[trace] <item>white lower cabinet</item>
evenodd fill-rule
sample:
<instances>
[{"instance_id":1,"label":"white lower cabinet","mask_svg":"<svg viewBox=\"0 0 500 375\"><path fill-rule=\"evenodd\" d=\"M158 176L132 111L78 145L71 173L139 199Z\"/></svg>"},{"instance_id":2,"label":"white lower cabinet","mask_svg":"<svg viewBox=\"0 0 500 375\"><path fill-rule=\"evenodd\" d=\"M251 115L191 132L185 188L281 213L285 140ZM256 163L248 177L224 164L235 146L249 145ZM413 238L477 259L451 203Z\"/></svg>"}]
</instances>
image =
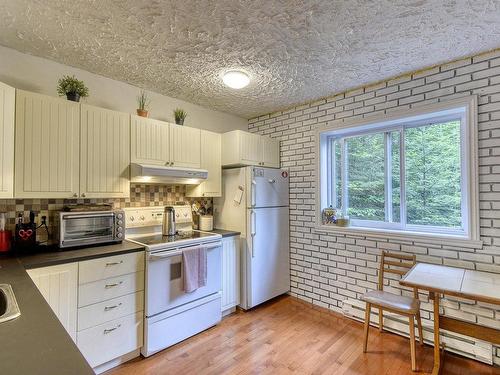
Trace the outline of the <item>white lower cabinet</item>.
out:
<instances>
[{"instance_id":1,"label":"white lower cabinet","mask_svg":"<svg viewBox=\"0 0 500 375\"><path fill-rule=\"evenodd\" d=\"M222 239L222 301L221 306L222 312L229 312L239 304L240 290L240 235L228 237Z\"/></svg>"},{"instance_id":2,"label":"white lower cabinet","mask_svg":"<svg viewBox=\"0 0 500 375\"><path fill-rule=\"evenodd\" d=\"M79 349L92 367L96 367L133 351L141 347L143 343L143 316L142 311L90 328L78 332L77 339Z\"/></svg>"},{"instance_id":3,"label":"white lower cabinet","mask_svg":"<svg viewBox=\"0 0 500 375\"><path fill-rule=\"evenodd\" d=\"M97 373L102 372L138 355L143 342L144 281L144 252L138 252L130 254L119 255L79 262L78 299L78 322L77 345L84 356Z\"/></svg>"},{"instance_id":4,"label":"white lower cabinet","mask_svg":"<svg viewBox=\"0 0 500 375\"><path fill-rule=\"evenodd\" d=\"M105 371L139 355L139 351L143 344L144 278L144 252L130 253L85 261L28 270L28 273L61 322L96 373Z\"/></svg>"},{"instance_id":5,"label":"white lower cabinet","mask_svg":"<svg viewBox=\"0 0 500 375\"><path fill-rule=\"evenodd\" d=\"M29 275L66 330L76 343L77 321L77 304L78 282L78 263L70 263L68 264L58 265L27 270Z\"/></svg>"}]
</instances>

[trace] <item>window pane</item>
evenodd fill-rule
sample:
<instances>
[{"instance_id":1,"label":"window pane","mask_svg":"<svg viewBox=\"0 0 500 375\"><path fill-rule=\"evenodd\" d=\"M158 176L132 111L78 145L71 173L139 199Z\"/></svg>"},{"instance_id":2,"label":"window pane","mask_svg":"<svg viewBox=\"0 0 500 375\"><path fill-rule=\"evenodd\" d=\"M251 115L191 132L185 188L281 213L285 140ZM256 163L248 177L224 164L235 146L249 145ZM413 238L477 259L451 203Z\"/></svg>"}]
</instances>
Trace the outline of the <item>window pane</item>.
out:
<instances>
[{"instance_id":1,"label":"window pane","mask_svg":"<svg viewBox=\"0 0 500 375\"><path fill-rule=\"evenodd\" d=\"M400 132L391 132L389 134L391 142L392 172L392 222L400 223Z\"/></svg>"},{"instance_id":2,"label":"window pane","mask_svg":"<svg viewBox=\"0 0 500 375\"><path fill-rule=\"evenodd\" d=\"M368 135L356 137L346 139L347 145L347 175L348 197L348 214L351 218L358 219L384 221L385 217L384 167L384 133Z\"/></svg>"},{"instance_id":3,"label":"window pane","mask_svg":"<svg viewBox=\"0 0 500 375\"><path fill-rule=\"evenodd\" d=\"M436 124L414 128L405 129L405 151L407 216L407 224L429 225L447 227L461 227L461 186L460 182L461 176L460 153L460 121L451 121L443 124Z\"/></svg>"},{"instance_id":4,"label":"window pane","mask_svg":"<svg viewBox=\"0 0 500 375\"><path fill-rule=\"evenodd\" d=\"M341 201L342 196L341 173L341 144L338 140L334 142L334 147L335 163L334 167L335 171L335 179L334 184L335 182L336 197L334 197L334 202L333 204L335 208L341 208L342 204L342 199Z\"/></svg>"}]
</instances>

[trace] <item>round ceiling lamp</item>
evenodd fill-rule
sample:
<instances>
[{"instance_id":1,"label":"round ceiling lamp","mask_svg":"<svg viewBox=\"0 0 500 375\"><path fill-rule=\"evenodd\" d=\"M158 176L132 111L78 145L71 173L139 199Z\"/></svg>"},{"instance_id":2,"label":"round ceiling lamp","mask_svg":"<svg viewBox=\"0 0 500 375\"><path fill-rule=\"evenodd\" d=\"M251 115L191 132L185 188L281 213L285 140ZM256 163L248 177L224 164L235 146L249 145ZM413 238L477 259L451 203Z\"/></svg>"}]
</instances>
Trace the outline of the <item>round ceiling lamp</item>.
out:
<instances>
[{"instance_id":1,"label":"round ceiling lamp","mask_svg":"<svg viewBox=\"0 0 500 375\"><path fill-rule=\"evenodd\" d=\"M250 80L249 76L245 72L237 70L232 70L224 73L223 78L222 78L225 85L231 88L236 89L240 89L245 87L249 84Z\"/></svg>"}]
</instances>

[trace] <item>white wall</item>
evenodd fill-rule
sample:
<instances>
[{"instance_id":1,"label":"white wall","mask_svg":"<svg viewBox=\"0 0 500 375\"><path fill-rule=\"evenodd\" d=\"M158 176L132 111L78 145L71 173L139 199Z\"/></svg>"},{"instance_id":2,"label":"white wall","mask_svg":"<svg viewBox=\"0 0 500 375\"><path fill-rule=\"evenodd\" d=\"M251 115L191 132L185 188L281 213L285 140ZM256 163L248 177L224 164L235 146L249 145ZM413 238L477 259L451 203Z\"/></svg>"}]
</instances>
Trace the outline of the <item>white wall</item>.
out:
<instances>
[{"instance_id":1,"label":"white wall","mask_svg":"<svg viewBox=\"0 0 500 375\"><path fill-rule=\"evenodd\" d=\"M64 75L74 75L88 86L90 94L84 101L89 104L123 112L134 113L137 107L136 98L139 93L140 89L126 83L110 79L79 69L57 63L53 61L18 52L12 49L0 46L0 81L17 88L53 96L57 96L56 88L58 79ZM149 117L170 122L174 122L172 111L179 106L189 112L184 125L201 128L217 132L224 132L236 129L247 130L247 120L237 116L212 110L180 100L155 93L149 92L152 101Z\"/></svg>"},{"instance_id":2,"label":"white wall","mask_svg":"<svg viewBox=\"0 0 500 375\"><path fill-rule=\"evenodd\" d=\"M500 273L500 52L500 50L464 59L354 90L249 120L249 131L280 139L281 165L290 171L290 226L291 294L308 302L353 316L364 317L364 303L360 298L362 294L377 287L377 272L381 250L398 251L416 255L416 261ZM314 230L315 210L315 141L316 129L323 125L335 127L350 119L367 118L375 114L388 114L430 103L442 102L473 94L478 95L478 108L480 231L483 247L475 248L456 247L452 243L434 244L419 241L374 237L367 233L354 236L340 233L321 233ZM491 305L448 296L442 302L445 315L495 328L500 329L500 309ZM492 349L491 345L471 338L466 339L447 332L445 343L448 350L455 350L485 362L500 364L500 347ZM432 339L432 306L426 293L421 293L422 306L421 310L426 339ZM409 328L392 320L392 327L407 333ZM394 279L390 284L390 292L402 289Z\"/></svg>"}]
</instances>

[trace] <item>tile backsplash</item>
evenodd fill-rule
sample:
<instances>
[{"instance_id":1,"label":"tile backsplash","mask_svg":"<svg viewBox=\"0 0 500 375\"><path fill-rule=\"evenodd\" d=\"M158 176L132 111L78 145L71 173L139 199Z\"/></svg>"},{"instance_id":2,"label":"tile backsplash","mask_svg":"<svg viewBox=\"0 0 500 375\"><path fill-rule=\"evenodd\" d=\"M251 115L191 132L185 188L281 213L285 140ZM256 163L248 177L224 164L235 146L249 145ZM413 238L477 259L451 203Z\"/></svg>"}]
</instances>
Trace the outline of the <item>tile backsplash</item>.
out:
<instances>
[{"instance_id":1,"label":"tile backsplash","mask_svg":"<svg viewBox=\"0 0 500 375\"><path fill-rule=\"evenodd\" d=\"M16 218L21 211L26 219L31 209L37 214L36 221L38 224L42 216L47 216L48 222L49 232L53 234L54 215L65 206L72 204L93 203L91 204L102 203L110 204L115 208L150 206L160 206L182 202L192 203L197 202L206 207L212 207L212 198L190 198L185 196L186 192L186 185L157 185L131 184L131 191L130 198L100 199L0 199L0 212L6 213L7 223L7 229L13 230L15 225ZM41 240L45 240L45 232L41 230L37 232L37 237Z\"/></svg>"}]
</instances>

